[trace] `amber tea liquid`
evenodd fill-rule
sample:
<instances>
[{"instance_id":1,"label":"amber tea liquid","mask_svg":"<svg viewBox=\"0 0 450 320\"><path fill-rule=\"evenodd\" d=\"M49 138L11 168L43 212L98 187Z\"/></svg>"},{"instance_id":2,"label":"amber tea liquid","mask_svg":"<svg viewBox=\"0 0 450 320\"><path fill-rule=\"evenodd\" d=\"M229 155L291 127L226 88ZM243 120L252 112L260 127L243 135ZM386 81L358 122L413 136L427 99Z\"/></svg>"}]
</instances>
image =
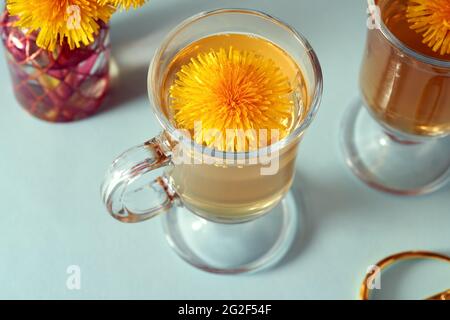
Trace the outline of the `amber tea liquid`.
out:
<instances>
[{"instance_id":1,"label":"amber tea liquid","mask_svg":"<svg viewBox=\"0 0 450 320\"><path fill-rule=\"evenodd\" d=\"M369 30L367 43L360 78L360 85L365 102L370 108L373 114L390 127L408 134L427 136L435 136L446 135L450 133L450 68L434 66L420 61L400 51L384 37L380 30ZM378 0L377 4L381 10L383 22L393 35L405 45L419 54L444 61L450 62L450 55L441 55L432 51L427 45L422 43L422 35L410 29L406 16L406 12L408 0Z\"/></svg>"},{"instance_id":2,"label":"amber tea liquid","mask_svg":"<svg viewBox=\"0 0 450 320\"><path fill-rule=\"evenodd\" d=\"M272 208L283 198L290 188L294 177L297 148L296 142L280 151L278 158L278 168L276 173L272 175L261 175L261 168L270 166L266 164L239 165L235 164L178 164L170 168L168 174L185 206L207 218L223 221L245 221L264 213ZM309 101L306 92L306 84L301 70L295 61L283 50L271 42L258 37L241 34L221 34L207 37L192 43L176 54L168 68L162 88L163 109L169 120L173 120L173 115L170 110L170 97L169 90L175 79L178 71L194 57L203 52L208 52L212 49L217 50L231 47L241 50L252 51L267 58L271 58L288 78L293 90L292 94L293 106L290 130L294 130L302 121L308 112ZM193 159L202 155L193 152L189 155Z\"/></svg>"}]
</instances>

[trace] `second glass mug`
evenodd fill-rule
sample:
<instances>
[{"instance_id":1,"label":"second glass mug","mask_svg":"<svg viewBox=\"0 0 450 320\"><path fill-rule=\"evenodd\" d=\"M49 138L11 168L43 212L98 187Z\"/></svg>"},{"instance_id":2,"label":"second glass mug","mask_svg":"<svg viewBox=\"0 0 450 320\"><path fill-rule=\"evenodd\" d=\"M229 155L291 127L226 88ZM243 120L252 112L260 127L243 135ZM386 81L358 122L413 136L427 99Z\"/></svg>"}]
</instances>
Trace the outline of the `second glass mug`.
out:
<instances>
[{"instance_id":1,"label":"second glass mug","mask_svg":"<svg viewBox=\"0 0 450 320\"><path fill-rule=\"evenodd\" d=\"M372 187L392 194L411 196L431 193L445 186L450 180L450 88L450 62L438 59L414 50L398 39L385 23L384 15L390 15L393 7L405 5L406 1L390 1L368 0L369 12L377 8L381 12L380 25L369 28L360 75L360 98L349 109L344 119L341 138L347 164L358 177ZM396 20L390 16L390 21Z\"/></svg>"},{"instance_id":2,"label":"second glass mug","mask_svg":"<svg viewBox=\"0 0 450 320\"><path fill-rule=\"evenodd\" d=\"M221 9L196 15L183 22L170 33L157 51L149 68L148 81L149 95L153 110L163 129L161 134L145 143L129 150L115 160L107 173L102 188L103 201L111 215L122 222L141 222L163 213L163 225L169 244L185 261L205 271L230 274L253 271L276 263L287 251L298 227L296 202L289 191L294 178L297 149L302 136L317 112L322 94L322 74L319 62L313 50L305 38L289 26L272 17L258 11L235 9ZM239 33L257 36L276 44L288 53L304 73L306 94L304 116L288 136L268 147L248 152L218 152L197 144L178 131L162 110L162 85L166 70L175 54L191 43L211 34ZM268 175L261 174L268 165L253 160L260 159L263 155L277 157L278 172ZM193 161L189 164L175 162L175 150L184 150ZM195 159L208 157L207 163L196 163ZM228 162L223 159L233 159L234 163ZM235 162L240 159L247 162Z\"/></svg>"}]
</instances>

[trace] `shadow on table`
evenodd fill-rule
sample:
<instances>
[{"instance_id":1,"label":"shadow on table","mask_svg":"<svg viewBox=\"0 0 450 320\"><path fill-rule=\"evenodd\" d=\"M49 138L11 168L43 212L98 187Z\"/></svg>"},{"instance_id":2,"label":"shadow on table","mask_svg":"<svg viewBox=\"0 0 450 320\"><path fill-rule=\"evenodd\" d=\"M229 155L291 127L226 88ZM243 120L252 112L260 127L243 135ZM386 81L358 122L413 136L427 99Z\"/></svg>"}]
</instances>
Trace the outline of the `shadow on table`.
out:
<instances>
[{"instance_id":1,"label":"shadow on table","mask_svg":"<svg viewBox=\"0 0 450 320\"><path fill-rule=\"evenodd\" d=\"M297 172L291 191L294 195L299 212L299 227L296 238L290 250L284 259L280 263L278 267L283 267L299 259L308 249L308 247L317 233L318 227L327 219L352 219L345 213L352 212L364 212L372 205L376 206L376 201L373 197L369 198L366 194L359 191L363 186L358 184L356 180L354 184L346 182L340 183L340 181L345 181L344 177L334 177L325 175L313 178L299 172Z\"/></svg>"},{"instance_id":2,"label":"shadow on table","mask_svg":"<svg viewBox=\"0 0 450 320\"><path fill-rule=\"evenodd\" d=\"M148 65L128 66L113 60L111 68L117 70L118 74L116 75L111 74L111 86L109 94L104 103L100 112L107 112L119 107L126 105L127 103L147 97L147 81Z\"/></svg>"}]
</instances>

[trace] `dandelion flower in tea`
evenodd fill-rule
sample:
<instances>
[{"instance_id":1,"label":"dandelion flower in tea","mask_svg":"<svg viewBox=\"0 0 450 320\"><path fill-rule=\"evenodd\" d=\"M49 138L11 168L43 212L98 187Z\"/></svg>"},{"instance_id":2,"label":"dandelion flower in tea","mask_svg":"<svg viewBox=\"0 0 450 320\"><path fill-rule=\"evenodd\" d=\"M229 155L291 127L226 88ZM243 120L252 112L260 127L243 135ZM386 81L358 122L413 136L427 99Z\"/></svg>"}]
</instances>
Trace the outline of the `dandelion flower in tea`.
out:
<instances>
[{"instance_id":1,"label":"dandelion flower in tea","mask_svg":"<svg viewBox=\"0 0 450 320\"><path fill-rule=\"evenodd\" d=\"M222 151L245 151L252 148L258 140L260 131L265 129L266 137L270 142L272 129L276 129L280 139L287 135L294 106L291 96L293 91L288 79L272 59L257 54L251 51L239 50L231 47L200 53L186 64L182 66L180 71L176 74L176 79L170 90L171 103L170 107L174 113L174 118L178 127L194 132L194 138L197 143L218 149ZM196 123L201 123L201 130L195 130ZM236 133L230 139L229 131Z\"/></svg>"},{"instance_id":2,"label":"dandelion flower in tea","mask_svg":"<svg viewBox=\"0 0 450 320\"><path fill-rule=\"evenodd\" d=\"M411 29L423 35L423 42L426 44L436 52L440 51L440 55L450 54L450 0L409 0L407 11L407 16L408 20L411 24Z\"/></svg>"}]
</instances>

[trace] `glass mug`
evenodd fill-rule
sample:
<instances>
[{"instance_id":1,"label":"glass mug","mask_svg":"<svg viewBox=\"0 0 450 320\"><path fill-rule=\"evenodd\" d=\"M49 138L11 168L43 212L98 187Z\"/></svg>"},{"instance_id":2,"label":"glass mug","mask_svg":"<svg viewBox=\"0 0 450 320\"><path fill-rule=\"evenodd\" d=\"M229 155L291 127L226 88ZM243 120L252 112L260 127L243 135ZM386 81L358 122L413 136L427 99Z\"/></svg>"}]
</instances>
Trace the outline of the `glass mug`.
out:
<instances>
[{"instance_id":1,"label":"glass mug","mask_svg":"<svg viewBox=\"0 0 450 320\"><path fill-rule=\"evenodd\" d=\"M153 110L163 129L161 134L145 143L129 150L115 160L106 175L102 188L103 201L111 215L122 222L141 222L163 213L163 225L169 243L184 260L201 269L217 273L238 273L256 270L276 262L286 253L298 227L296 203L289 191L294 177L297 148L303 134L312 121L318 109L322 93L322 75L319 61L306 39L289 26L261 12L236 9L223 9L196 15L188 19L171 32L157 51L149 68L148 81L149 95ZM290 55L303 72L303 88L305 92L302 118L288 136L267 147L247 152L220 152L195 143L186 135L180 132L169 119L164 109L164 81L168 66L176 54L186 46L206 36L226 33L238 33L258 36L278 45ZM271 166L276 160L276 171L270 174Z\"/></svg>"},{"instance_id":2,"label":"glass mug","mask_svg":"<svg viewBox=\"0 0 450 320\"><path fill-rule=\"evenodd\" d=\"M347 163L356 175L371 186L383 191L400 195L419 195L433 192L444 186L450 179L450 112L450 62L417 52L398 39L384 22L384 19L379 19L380 26L368 30L366 45L360 76L360 84L361 98L352 105L344 119L342 137L343 147ZM382 16L391 15L397 6L405 6L407 1L380 1L368 0L370 8L380 8ZM395 20L391 16L390 23Z\"/></svg>"}]
</instances>

